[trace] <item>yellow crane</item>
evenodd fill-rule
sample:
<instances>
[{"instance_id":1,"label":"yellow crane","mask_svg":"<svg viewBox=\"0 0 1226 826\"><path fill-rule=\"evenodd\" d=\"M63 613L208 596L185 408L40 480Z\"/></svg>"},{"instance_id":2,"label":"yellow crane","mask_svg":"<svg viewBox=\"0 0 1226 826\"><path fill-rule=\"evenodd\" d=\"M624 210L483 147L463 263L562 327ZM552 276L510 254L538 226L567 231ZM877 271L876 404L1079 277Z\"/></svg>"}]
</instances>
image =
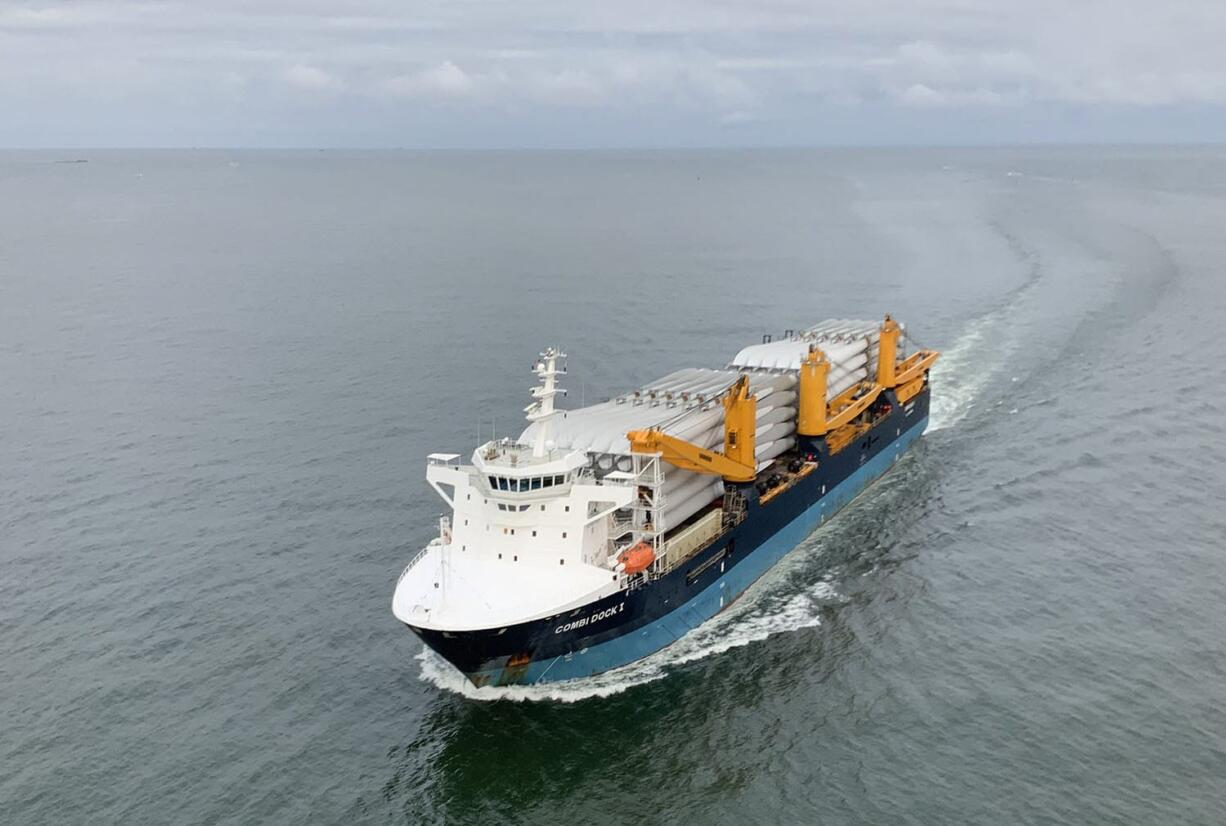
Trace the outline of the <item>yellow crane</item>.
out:
<instances>
[{"instance_id":1,"label":"yellow crane","mask_svg":"<svg viewBox=\"0 0 1226 826\"><path fill-rule=\"evenodd\" d=\"M914 353L902 362L897 362L898 340L902 329L887 313L880 330L877 375L875 381L870 380L854 385L827 402L827 376L829 364L821 350L812 345L801 365L799 379L797 433L806 436L823 436L850 424L874 402L886 389L895 389L899 403L907 402L922 389L926 373L940 356L937 351L921 350Z\"/></svg>"},{"instance_id":2,"label":"yellow crane","mask_svg":"<svg viewBox=\"0 0 1226 826\"><path fill-rule=\"evenodd\" d=\"M630 431L627 435L633 453L659 453L665 461L681 469L717 475L734 482L750 482L756 476L755 444L756 414L756 399L750 394L748 376L742 374L722 399L725 410L725 436L723 453L707 449L654 429Z\"/></svg>"},{"instance_id":3,"label":"yellow crane","mask_svg":"<svg viewBox=\"0 0 1226 826\"><path fill-rule=\"evenodd\" d=\"M897 361L900 326L887 314L880 330L877 377L856 384L827 402L827 377L830 365L822 351L813 344L800 366L798 394L797 433L802 436L827 437L832 451L838 451L855 434L851 431L839 432L850 425L888 389L894 390L899 404L908 401L923 389L927 372L939 357L938 351L919 350L901 362ZM632 453L659 454L668 463L681 469L721 476L729 482L752 482L756 474L755 446L756 400L749 392L748 375L742 374L722 399L725 410L725 435L723 452L707 449L667 434L656 428L632 431L627 434Z\"/></svg>"}]
</instances>

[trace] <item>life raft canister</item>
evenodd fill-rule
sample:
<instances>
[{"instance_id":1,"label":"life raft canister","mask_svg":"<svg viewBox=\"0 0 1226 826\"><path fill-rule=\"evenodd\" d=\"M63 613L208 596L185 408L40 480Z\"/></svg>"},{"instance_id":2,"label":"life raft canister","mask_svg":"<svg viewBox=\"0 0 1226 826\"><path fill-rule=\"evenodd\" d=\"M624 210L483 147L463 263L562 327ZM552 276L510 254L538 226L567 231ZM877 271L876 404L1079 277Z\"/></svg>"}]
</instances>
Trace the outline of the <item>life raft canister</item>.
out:
<instances>
[{"instance_id":1,"label":"life raft canister","mask_svg":"<svg viewBox=\"0 0 1226 826\"><path fill-rule=\"evenodd\" d=\"M618 561L623 565L625 574L634 574L642 571L649 567L655 559L655 555L651 546L645 542L639 542L618 555Z\"/></svg>"}]
</instances>

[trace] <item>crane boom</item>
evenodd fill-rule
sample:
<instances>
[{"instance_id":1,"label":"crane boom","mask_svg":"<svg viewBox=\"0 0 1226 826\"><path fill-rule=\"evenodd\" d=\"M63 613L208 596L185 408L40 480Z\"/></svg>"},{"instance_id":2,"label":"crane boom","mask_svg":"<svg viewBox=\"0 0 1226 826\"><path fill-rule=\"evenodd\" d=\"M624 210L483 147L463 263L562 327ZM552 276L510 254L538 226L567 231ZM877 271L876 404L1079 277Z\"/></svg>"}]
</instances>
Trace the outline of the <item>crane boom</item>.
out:
<instances>
[{"instance_id":1,"label":"crane boom","mask_svg":"<svg viewBox=\"0 0 1226 826\"><path fill-rule=\"evenodd\" d=\"M655 429L630 431L627 435L633 453L659 453L666 462L681 469L721 476L730 482L752 482L756 474L755 446L756 400L749 392L748 376L741 375L723 399L725 410L725 435L723 452L707 449Z\"/></svg>"}]
</instances>

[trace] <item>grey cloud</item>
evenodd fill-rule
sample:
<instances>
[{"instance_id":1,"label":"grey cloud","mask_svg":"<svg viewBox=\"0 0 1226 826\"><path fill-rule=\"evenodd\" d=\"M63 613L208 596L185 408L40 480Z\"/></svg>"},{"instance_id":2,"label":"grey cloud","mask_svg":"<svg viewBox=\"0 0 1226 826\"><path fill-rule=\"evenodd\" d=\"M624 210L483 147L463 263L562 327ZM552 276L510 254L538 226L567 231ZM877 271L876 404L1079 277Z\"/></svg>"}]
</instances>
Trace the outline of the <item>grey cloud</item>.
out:
<instances>
[{"instance_id":1,"label":"grey cloud","mask_svg":"<svg viewBox=\"0 0 1226 826\"><path fill-rule=\"evenodd\" d=\"M611 134L656 140L655 124L677 143L768 142L781 133L801 142L829 139L831 124L841 124L842 134L871 141L906 132L897 124L937 124L938 113L971 112L997 121L1005 139L1016 111L1059 129L1071 110L1121 123L1144 123L1157 107L1194 108L1214 127L1189 139L1214 137L1226 123L1226 62L1220 44L1226 34L1226 14L1210 3L961 1L957 0L873 0L863 3L725 0L625 0L615 3L527 0L517 3L363 0L340 4L315 0L219 0L206 4L109 0L52 3L0 1L0 106L11 115L0 123L0 143L191 141L192 126L225 143L522 143L545 121L563 129L575 144L601 144ZM959 140L953 117L946 140Z\"/></svg>"}]
</instances>

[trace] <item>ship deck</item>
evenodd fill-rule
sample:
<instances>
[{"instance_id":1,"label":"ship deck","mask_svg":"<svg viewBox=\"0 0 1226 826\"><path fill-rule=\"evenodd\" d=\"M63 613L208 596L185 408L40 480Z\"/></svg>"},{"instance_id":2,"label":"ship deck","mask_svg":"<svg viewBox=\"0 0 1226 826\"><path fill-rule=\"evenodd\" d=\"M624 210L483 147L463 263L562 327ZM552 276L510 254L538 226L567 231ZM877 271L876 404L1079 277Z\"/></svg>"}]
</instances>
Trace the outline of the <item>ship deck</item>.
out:
<instances>
[{"instance_id":1,"label":"ship deck","mask_svg":"<svg viewBox=\"0 0 1226 826\"><path fill-rule=\"evenodd\" d=\"M444 552L444 546L430 545L402 576L394 595L393 611L400 620L416 627L445 631L467 631L499 628L548 616L598 600L619 590L617 579L609 570L588 565L544 565L527 561L492 561L474 554Z\"/></svg>"}]
</instances>

